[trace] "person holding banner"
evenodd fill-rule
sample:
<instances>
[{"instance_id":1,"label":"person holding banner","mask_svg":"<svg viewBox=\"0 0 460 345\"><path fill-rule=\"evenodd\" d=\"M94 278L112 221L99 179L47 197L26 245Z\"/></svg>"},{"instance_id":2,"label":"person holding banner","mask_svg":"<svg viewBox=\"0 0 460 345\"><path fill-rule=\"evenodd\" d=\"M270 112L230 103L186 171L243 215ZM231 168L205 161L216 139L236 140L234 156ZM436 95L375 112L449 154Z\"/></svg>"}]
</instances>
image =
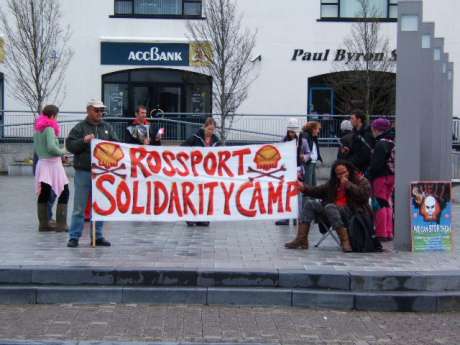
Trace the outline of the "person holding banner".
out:
<instances>
[{"instance_id":1,"label":"person holding banner","mask_svg":"<svg viewBox=\"0 0 460 345\"><path fill-rule=\"evenodd\" d=\"M313 187L307 184L299 185L299 189L306 196L312 197L304 200L303 211L296 238L292 241L285 244L285 247L289 249L309 249L308 236L311 223L321 217L325 217L327 221L336 231L340 239L342 250L345 252L351 252L352 250L347 229L348 221L355 212L371 213L369 202L371 188L367 179L361 174L356 169L349 161L336 161L331 169L331 175L328 182L317 187Z\"/></svg>"},{"instance_id":2,"label":"person holding banner","mask_svg":"<svg viewBox=\"0 0 460 345\"><path fill-rule=\"evenodd\" d=\"M286 135L281 142L286 142L295 140L297 145L296 151L298 151L299 140L300 126L296 118L289 118L286 130ZM287 219L276 220L275 225L280 226L284 226L289 225L290 220ZM297 155L297 164L300 174L303 175L301 168L299 167L300 163L300 157L301 156ZM299 197L299 211L301 207L301 197ZM297 223L297 219L294 219L293 221L294 227Z\"/></svg>"},{"instance_id":3,"label":"person holding banner","mask_svg":"<svg viewBox=\"0 0 460 345\"><path fill-rule=\"evenodd\" d=\"M126 143L133 144L150 145L157 146L161 146L162 129L158 130L153 124L149 124L147 117L147 108L142 105L138 105L136 112L136 116L132 123L126 128Z\"/></svg>"},{"instance_id":4,"label":"person holding banner","mask_svg":"<svg viewBox=\"0 0 460 345\"><path fill-rule=\"evenodd\" d=\"M70 229L69 232L69 239L67 246L72 248L77 247L84 228L84 213L88 197L91 193L92 182L91 177L91 140L98 139L112 141L119 141L118 138L111 125L103 120L103 115L106 107L101 101L92 99L87 103L87 115L86 119L78 123L70 132L66 140L66 146L69 151L74 154L74 167L75 171L74 184L74 202ZM103 222L96 222L96 239L95 244L98 246L111 246L110 242L104 239L103 232Z\"/></svg>"},{"instance_id":5,"label":"person holding banner","mask_svg":"<svg viewBox=\"0 0 460 345\"><path fill-rule=\"evenodd\" d=\"M59 111L58 107L54 105L45 106L41 115L37 118L34 128L34 149L38 157L35 173L36 190L38 195L37 206L37 212L39 223L38 231L55 231L60 232L68 230L67 223L67 207L69 196L68 180L62 162L65 153L65 149L59 147L58 135L60 135L61 129L56 119ZM56 226L50 225L49 204L54 196L58 196L58 202L56 212Z\"/></svg>"},{"instance_id":6,"label":"person holding banner","mask_svg":"<svg viewBox=\"0 0 460 345\"><path fill-rule=\"evenodd\" d=\"M205 121L203 128L199 129L195 134L187 139L181 146L198 147L196 146L206 147L210 147L221 146L222 143L215 133L215 130L217 126L215 121L212 117L208 117ZM186 222L188 226L209 226L210 222Z\"/></svg>"}]
</instances>

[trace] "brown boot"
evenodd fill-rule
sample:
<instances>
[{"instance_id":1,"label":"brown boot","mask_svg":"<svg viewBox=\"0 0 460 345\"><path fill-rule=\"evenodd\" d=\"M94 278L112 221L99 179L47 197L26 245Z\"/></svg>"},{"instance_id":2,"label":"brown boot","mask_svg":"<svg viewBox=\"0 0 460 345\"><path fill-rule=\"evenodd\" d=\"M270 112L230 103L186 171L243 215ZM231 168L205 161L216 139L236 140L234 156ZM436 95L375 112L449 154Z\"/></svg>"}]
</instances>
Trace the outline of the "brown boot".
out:
<instances>
[{"instance_id":1,"label":"brown boot","mask_svg":"<svg viewBox=\"0 0 460 345\"><path fill-rule=\"evenodd\" d=\"M299 223L298 226L298 230L296 238L292 241L285 244L285 247L289 249L308 249L309 244L308 241L309 228L310 226L309 224L305 224Z\"/></svg>"},{"instance_id":2,"label":"brown boot","mask_svg":"<svg viewBox=\"0 0 460 345\"><path fill-rule=\"evenodd\" d=\"M69 229L67 223L67 204L57 204L56 213L56 227L55 231L58 232L68 232Z\"/></svg>"},{"instance_id":3,"label":"brown boot","mask_svg":"<svg viewBox=\"0 0 460 345\"><path fill-rule=\"evenodd\" d=\"M348 230L346 228L342 227L343 228L336 229L336 231L339 237L341 243L342 251L345 252L352 252L352 248L350 242L348 234Z\"/></svg>"},{"instance_id":4,"label":"brown boot","mask_svg":"<svg viewBox=\"0 0 460 345\"><path fill-rule=\"evenodd\" d=\"M46 203L37 203L37 214L39 222L39 226L38 231L40 232L44 232L53 231L56 229L49 223L48 212L48 204Z\"/></svg>"}]
</instances>

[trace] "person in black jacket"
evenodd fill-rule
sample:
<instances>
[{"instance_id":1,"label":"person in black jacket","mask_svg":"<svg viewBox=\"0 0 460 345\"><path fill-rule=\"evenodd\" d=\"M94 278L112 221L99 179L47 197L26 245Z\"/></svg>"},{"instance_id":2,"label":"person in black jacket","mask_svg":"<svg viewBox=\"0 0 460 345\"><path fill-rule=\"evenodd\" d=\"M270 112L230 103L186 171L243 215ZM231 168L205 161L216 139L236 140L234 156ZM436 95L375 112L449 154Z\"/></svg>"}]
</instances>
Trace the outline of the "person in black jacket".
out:
<instances>
[{"instance_id":1,"label":"person in black jacket","mask_svg":"<svg viewBox=\"0 0 460 345\"><path fill-rule=\"evenodd\" d=\"M84 213L88 198L91 192L92 185L91 172L91 140L98 139L112 141L119 141L117 136L111 125L103 120L103 116L106 107L100 100L91 100L87 105L87 115L86 119L80 122L74 127L73 127L65 141L65 145L68 151L74 154L74 158L73 163L75 171L74 182L74 197L73 210L67 246L73 248L78 247L80 238L82 234L84 226ZM106 241L103 236L103 222L96 222L96 246L111 246L110 242Z\"/></svg>"},{"instance_id":2,"label":"person in black jacket","mask_svg":"<svg viewBox=\"0 0 460 345\"><path fill-rule=\"evenodd\" d=\"M369 127L367 124L366 115L361 111L357 110L352 113L350 120L353 126L353 136L349 153L346 155L346 160L350 161L361 173L365 173L369 165L373 148L375 144L375 140Z\"/></svg>"},{"instance_id":3,"label":"person in black jacket","mask_svg":"<svg viewBox=\"0 0 460 345\"><path fill-rule=\"evenodd\" d=\"M371 126L373 134L376 139L376 144L372 156L369 168L367 174L372 185L373 202L375 211L374 220L376 232L376 236L382 241L388 241L393 239L393 215L392 196L395 184L394 168L395 148L395 133L389 120L380 118L373 121Z\"/></svg>"},{"instance_id":4,"label":"person in black jacket","mask_svg":"<svg viewBox=\"0 0 460 345\"><path fill-rule=\"evenodd\" d=\"M187 139L181 146L198 147L210 147L221 146L221 142L215 133L216 123L212 117L208 117L204 123L203 128L199 129L196 133ZM209 226L210 222L186 222L188 226Z\"/></svg>"},{"instance_id":5,"label":"person in black jacket","mask_svg":"<svg viewBox=\"0 0 460 345\"><path fill-rule=\"evenodd\" d=\"M216 123L212 117L208 117L204 123L203 128L199 129L196 133L187 139L181 146L189 146L194 147L198 146L207 147L221 146L221 142L215 133Z\"/></svg>"},{"instance_id":6,"label":"person in black jacket","mask_svg":"<svg viewBox=\"0 0 460 345\"><path fill-rule=\"evenodd\" d=\"M160 133L157 127L152 124L154 123L149 124L147 117L147 108L142 105L138 105L136 112L136 116L132 123L126 128L126 143L133 144L147 145L160 146L162 133Z\"/></svg>"}]
</instances>

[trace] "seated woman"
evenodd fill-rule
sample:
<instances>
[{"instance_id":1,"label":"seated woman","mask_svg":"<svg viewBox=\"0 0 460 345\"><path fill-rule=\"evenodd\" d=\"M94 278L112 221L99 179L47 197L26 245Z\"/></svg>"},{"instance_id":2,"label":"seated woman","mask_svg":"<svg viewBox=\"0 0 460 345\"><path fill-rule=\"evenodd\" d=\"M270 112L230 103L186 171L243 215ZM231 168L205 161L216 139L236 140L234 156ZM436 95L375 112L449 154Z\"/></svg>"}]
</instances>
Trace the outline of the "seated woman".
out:
<instances>
[{"instance_id":1,"label":"seated woman","mask_svg":"<svg viewBox=\"0 0 460 345\"><path fill-rule=\"evenodd\" d=\"M305 199L296 238L292 241L285 244L285 247L289 249L308 249L308 235L311 222L320 217L325 217L329 223L336 231L340 239L342 250L346 252L352 252L347 229L348 221L354 212L371 212L369 206L370 190L370 185L367 179L359 173L353 165L346 161L336 161L332 167L329 181L326 183L317 187L312 187L308 185L300 185L299 188L303 194L315 199Z\"/></svg>"}]
</instances>

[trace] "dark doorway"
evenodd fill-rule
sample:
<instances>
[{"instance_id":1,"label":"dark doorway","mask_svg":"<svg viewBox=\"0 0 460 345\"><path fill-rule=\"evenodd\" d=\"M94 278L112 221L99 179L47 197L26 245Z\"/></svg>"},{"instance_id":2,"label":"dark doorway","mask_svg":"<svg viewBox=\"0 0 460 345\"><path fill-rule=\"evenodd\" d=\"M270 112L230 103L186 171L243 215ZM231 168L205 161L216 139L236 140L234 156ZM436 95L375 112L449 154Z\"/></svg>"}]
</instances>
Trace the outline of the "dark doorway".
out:
<instances>
[{"instance_id":1,"label":"dark doorway","mask_svg":"<svg viewBox=\"0 0 460 345\"><path fill-rule=\"evenodd\" d=\"M325 86L314 86L310 88L309 97L309 113L314 114L312 113L319 114L334 114L334 91L332 88Z\"/></svg>"},{"instance_id":2,"label":"dark doorway","mask_svg":"<svg viewBox=\"0 0 460 345\"><path fill-rule=\"evenodd\" d=\"M102 88L103 100L107 107L108 116L117 116L132 117L138 105L145 105L149 112L159 109L166 113L185 113L204 114L211 113L211 96L212 80L209 76L181 70L147 68L115 72L102 76Z\"/></svg>"},{"instance_id":3,"label":"dark doorway","mask_svg":"<svg viewBox=\"0 0 460 345\"><path fill-rule=\"evenodd\" d=\"M139 105L144 105L151 111L160 110L167 113L177 113L184 112L183 105L185 101L184 87L177 85L163 85L155 84L157 85L151 84L135 84L131 87L130 92L133 98L132 102L136 108Z\"/></svg>"},{"instance_id":4,"label":"dark doorway","mask_svg":"<svg viewBox=\"0 0 460 345\"><path fill-rule=\"evenodd\" d=\"M395 115L396 74L387 72L371 72L369 76L360 71L343 71L315 76L308 79L309 94L308 105L308 112L312 114L321 114L348 115L352 111L359 108L372 115ZM370 88L366 88L364 80L369 77L370 83Z\"/></svg>"}]
</instances>

